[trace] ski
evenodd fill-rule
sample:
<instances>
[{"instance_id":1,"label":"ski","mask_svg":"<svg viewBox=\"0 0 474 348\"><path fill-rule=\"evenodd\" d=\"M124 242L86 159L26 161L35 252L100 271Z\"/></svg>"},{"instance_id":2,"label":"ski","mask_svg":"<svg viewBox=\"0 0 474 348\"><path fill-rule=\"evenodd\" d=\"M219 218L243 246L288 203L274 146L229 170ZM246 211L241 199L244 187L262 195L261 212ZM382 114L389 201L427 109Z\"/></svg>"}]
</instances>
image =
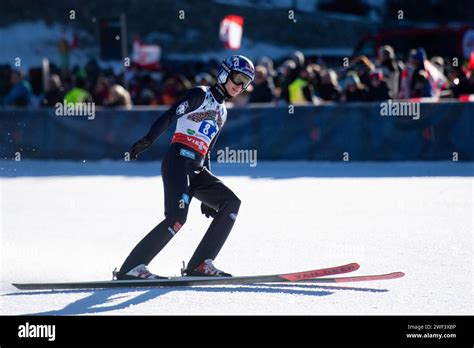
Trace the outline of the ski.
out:
<instances>
[{"instance_id":1,"label":"ski","mask_svg":"<svg viewBox=\"0 0 474 348\"><path fill-rule=\"evenodd\" d=\"M84 289L107 288L142 287L162 287L183 286L206 285L240 285L262 283L267 283L298 282L315 278L352 272L358 270L360 266L356 263L351 263L346 265L300 272L271 275L224 277L174 277L165 279L153 280L122 280L104 281L82 282L54 283L14 283L12 285L21 290L39 290L48 289L52 290L59 289Z\"/></svg>"}]
</instances>

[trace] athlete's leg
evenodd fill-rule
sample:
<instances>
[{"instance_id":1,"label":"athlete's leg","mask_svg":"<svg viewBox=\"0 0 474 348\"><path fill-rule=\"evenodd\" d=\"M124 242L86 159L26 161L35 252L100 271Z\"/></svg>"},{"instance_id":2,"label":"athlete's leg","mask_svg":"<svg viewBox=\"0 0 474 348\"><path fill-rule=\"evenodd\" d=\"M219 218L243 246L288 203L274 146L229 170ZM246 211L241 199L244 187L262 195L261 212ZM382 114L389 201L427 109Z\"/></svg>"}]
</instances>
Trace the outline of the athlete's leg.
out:
<instances>
[{"instance_id":1,"label":"athlete's leg","mask_svg":"<svg viewBox=\"0 0 474 348\"><path fill-rule=\"evenodd\" d=\"M215 259L225 242L233 226L237 216L241 202L237 196L217 178L210 173L206 168L191 181L191 194L198 199L217 211L216 215L188 264L188 269L193 269L206 259Z\"/></svg>"},{"instance_id":2,"label":"athlete's leg","mask_svg":"<svg viewBox=\"0 0 474 348\"><path fill-rule=\"evenodd\" d=\"M162 163L162 176L164 189L165 203L165 219L148 233L136 246L132 251L120 269L120 273L124 274L136 266L142 264L148 265L151 261L166 245L180 229L186 221L191 196L189 192L188 180L189 163L173 151L169 151Z\"/></svg>"}]
</instances>

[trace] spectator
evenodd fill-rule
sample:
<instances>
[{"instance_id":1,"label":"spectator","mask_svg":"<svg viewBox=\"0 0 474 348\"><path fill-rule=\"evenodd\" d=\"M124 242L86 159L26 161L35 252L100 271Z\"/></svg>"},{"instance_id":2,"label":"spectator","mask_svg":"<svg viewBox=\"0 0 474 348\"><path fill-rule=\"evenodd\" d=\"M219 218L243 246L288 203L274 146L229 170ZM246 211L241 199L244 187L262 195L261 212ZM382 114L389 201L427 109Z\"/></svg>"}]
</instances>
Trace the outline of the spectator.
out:
<instances>
[{"instance_id":1,"label":"spectator","mask_svg":"<svg viewBox=\"0 0 474 348\"><path fill-rule=\"evenodd\" d=\"M408 76L411 76L410 82L410 98L428 97L432 96L432 91L431 86L428 79L428 75L424 67L424 62L426 58L426 53L424 49L420 48L416 49L411 49L410 54L408 65L410 71L411 69L411 74Z\"/></svg>"},{"instance_id":2,"label":"spectator","mask_svg":"<svg viewBox=\"0 0 474 348\"><path fill-rule=\"evenodd\" d=\"M414 74L414 75L412 79L412 86L410 96L412 98L432 97L432 89L428 79L428 75L426 71L421 69Z\"/></svg>"},{"instance_id":3,"label":"spectator","mask_svg":"<svg viewBox=\"0 0 474 348\"><path fill-rule=\"evenodd\" d=\"M105 101L109 98L111 85L109 81L106 77L102 76L98 78L96 83L92 92L92 97L94 102L98 105L105 105Z\"/></svg>"},{"instance_id":4,"label":"spectator","mask_svg":"<svg viewBox=\"0 0 474 348\"><path fill-rule=\"evenodd\" d=\"M312 71L311 75L310 82L314 91L320 90L319 89L321 85L321 73L322 69L321 66L315 63L310 63L312 64L308 64L308 68ZM320 99L315 96L312 97L315 98Z\"/></svg>"},{"instance_id":5,"label":"spectator","mask_svg":"<svg viewBox=\"0 0 474 348\"><path fill-rule=\"evenodd\" d=\"M383 79L383 72L378 69L369 74L370 80L368 95L368 100L373 101L380 101L389 99L389 91L388 87L386 83Z\"/></svg>"},{"instance_id":6,"label":"spectator","mask_svg":"<svg viewBox=\"0 0 474 348\"><path fill-rule=\"evenodd\" d=\"M374 64L365 56L357 56L353 61L353 68L356 72L359 77L361 83L367 86L371 83L370 76L369 77L370 74L375 68Z\"/></svg>"},{"instance_id":7,"label":"spectator","mask_svg":"<svg viewBox=\"0 0 474 348\"><path fill-rule=\"evenodd\" d=\"M295 79L294 74L296 70L296 63L291 60L286 60L278 69L277 84L277 88L276 92L279 98L289 103L290 102L289 91L289 84Z\"/></svg>"},{"instance_id":8,"label":"spectator","mask_svg":"<svg viewBox=\"0 0 474 348\"><path fill-rule=\"evenodd\" d=\"M273 90L274 95L276 96L276 87L275 80L277 76L277 73L274 67L274 63L272 59L268 57L265 56L260 59L260 61L258 65L260 65L266 68L267 72L267 79L269 87Z\"/></svg>"},{"instance_id":9,"label":"spectator","mask_svg":"<svg viewBox=\"0 0 474 348\"><path fill-rule=\"evenodd\" d=\"M323 60L305 56L299 51L294 52L288 59L278 66L268 57L262 57L257 67L255 83L233 103L244 106L246 103L273 102L279 105L287 103L317 103L319 99L327 101L362 100L382 100L395 97L406 98L426 97L435 94L441 97L455 97L472 91L472 80L467 72L474 68L474 53L469 68L457 69L446 64L446 59L439 56L432 57L429 65L423 49L412 50L405 65L396 60L394 50L389 46L384 46L379 49L376 63L377 71L374 70L374 64L365 56L356 57L351 63L352 72L328 70ZM30 99L27 105L32 106L35 100L42 100L42 105L47 106L54 105L58 98L67 97L67 101L78 102L93 100L97 105L154 105L174 103L192 83L184 76L193 76L191 81L199 85L212 85L215 79L212 74L216 73L207 65L219 62L179 62L175 61L162 64L159 71L149 72L134 64L127 72L126 77L130 102L119 87L114 87L114 96L111 95L113 86L123 80L123 76L116 75L112 69L101 69L96 60L91 59L83 66L76 65L72 70L61 70L51 64L51 76L50 87L44 95L38 95L42 91L33 84L36 76L42 87L41 68L36 67L29 70L28 82L21 78L23 82L15 89L20 89L30 84ZM0 102L5 103L5 98L10 99L14 90L10 80L16 80L9 65L0 66ZM441 78L433 65L448 76L446 81ZM26 105L25 101L18 99L15 105ZM382 72L384 79L379 79ZM398 90L398 95L393 94Z\"/></svg>"},{"instance_id":10,"label":"spectator","mask_svg":"<svg viewBox=\"0 0 474 348\"><path fill-rule=\"evenodd\" d=\"M267 69L263 66L257 65L255 69L256 73L252 92L250 95L249 103L268 103L274 101L274 88L272 89L269 85L268 77L268 73Z\"/></svg>"},{"instance_id":11,"label":"spectator","mask_svg":"<svg viewBox=\"0 0 474 348\"><path fill-rule=\"evenodd\" d=\"M193 86L190 80L185 77L184 75L180 74L177 76L175 89L176 91L176 98L179 99L183 97L187 90L192 88Z\"/></svg>"},{"instance_id":12,"label":"spectator","mask_svg":"<svg viewBox=\"0 0 474 348\"><path fill-rule=\"evenodd\" d=\"M89 92L85 89L86 81L83 77L77 77L75 83L75 87L73 88L68 92L66 94L64 98L65 99L67 103L75 103L73 104L79 103L92 102L92 97Z\"/></svg>"},{"instance_id":13,"label":"spectator","mask_svg":"<svg viewBox=\"0 0 474 348\"><path fill-rule=\"evenodd\" d=\"M294 80L288 87L289 93L289 100L290 104L301 104L314 103L313 99L314 93L313 88L310 82L313 77L314 73L310 67L306 67L301 70L299 77Z\"/></svg>"},{"instance_id":14,"label":"spectator","mask_svg":"<svg viewBox=\"0 0 474 348\"><path fill-rule=\"evenodd\" d=\"M2 104L6 106L28 106L30 102L32 95L32 89L30 83L23 78L23 73L19 70L12 70L10 78L11 88L4 98Z\"/></svg>"},{"instance_id":15,"label":"spectator","mask_svg":"<svg viewBox=\"0 0 474 348\"><path fill-rule=\"evenodd\" d=\"M445 74L445 63L443 58L439 56L435 56L430 59L430 60L433 65L443 74Z\"/></svg>"},{"instance_id":16,"label":"spectator","mask_svg":"<svg viewBox=\"0 0 474 348\"><path fill-rule=\"evenodd\" d=\"M359 77L354 71L349 71L345 80L344 87L341 97L341 101L345 102L368 101L368 90L366 86L361 83Z\"/></svg>"},{"instance_id":17,"label":"spectator","mask_svg":"<svg viewBox=\"0 0 474 348\"><path fill-rule=\"evenodd\" d=\"M269 81L269 83L274 84L274 81L273 81L276 76L276 72L274 68L274 63L272 59L268 57L265 56L261 58L258 65L260 65L266 68L267 70L268 77Z\"/></svg>"},{"instance_id":18,"label":"spectator","mask_svg":"<svg viewBox=\"0 0 474 348\"><path fill-rule=\"evenodd\" d=\"M160 96L160 104L170 105L176 102L183 94L186 90L192 88L192 84L183 76L171 76L166 79L165 78L164 87Z\"/></svg>"},{"instance_id":19,"label":"spectator","mask_svg":"<svg viewBox=\"0 0 474 348\"><path fill-rule=\"evenodd\" d=\"M107 106L113 106L111 107L120 106L125 106L130 108L132 106L131 97L128 91L124 89L121 85L116 84L112 86L111 86L109 95L107 99L105 100L104 105Z\"/></svg>"},{"instance_id":20,"label":"spectator","mask_svg":"<svg viewBox=\"0 0 474 348\"><path fill-rule=\"evenodd\" d=\"M157 95L159 90L158 85L149 73L140 73L136 78L136 83L134 83L134 87L132 90L135 94L134 104L139 105L159 105L161 96Z\"/></svg>"},{"instance_id":21,"label":"spectator","mask_svg":"<svg viewBox=\"0 0 474 348\"><path fill-rule=\"evenodd\" d=\"M382 69L383 75L389 89L389 94L390 98L397 98L399 94L399 84L400 70L398 64L396 60L395 53L392 47L388 45L384 45L379 48L376 67Z\"/></svg>"},{"instance_id":22,"label":"spectator","mask_svg":"<svg viewBox=\"0 0 474 348\"><path fill-rule=\"evenodd\" d=\"M291 59L295 62L297 69L303 69L305 65L305 58L304 54L300 51L296 51L292 54Z\"/></svg>"},{"instance_id":23,"label":"spectator","mask_svg":"<svg viewBox=\"0 0 474 348\"><path fill-rule=\"evenodd\" d=\"M42 106L48 107L52 107L56 105L57 102L62 103L64 98L64 91L60 77L56 74L51 74L49 81L48 89L43 98L42 102Z\"/></svg>"},{"instance_id":24,"label":"spectator","mask_svg":"<svg viewBox=\"0 0 474 348\"><path fill-rule=\"evenodd\" d=\"M317 90L317 95L322 99L326 101L339 101L341 94L341 89L337 79L337 75L335 71L331 69L327 69L322 71L321 76L321 84L318 91Z\"/></svg>"},{"instance_id":25,"label":"spectator","mask_svg":"<svg viewBox=\"0 0 474 348\"><path fill-rule=\"evenodd\" d=\"M158 105L159 103L158 97L154 90L153 90L149 88L145 88L140 91L137 100L135 104L138 105Z\"/></svg>"}]
</instances>

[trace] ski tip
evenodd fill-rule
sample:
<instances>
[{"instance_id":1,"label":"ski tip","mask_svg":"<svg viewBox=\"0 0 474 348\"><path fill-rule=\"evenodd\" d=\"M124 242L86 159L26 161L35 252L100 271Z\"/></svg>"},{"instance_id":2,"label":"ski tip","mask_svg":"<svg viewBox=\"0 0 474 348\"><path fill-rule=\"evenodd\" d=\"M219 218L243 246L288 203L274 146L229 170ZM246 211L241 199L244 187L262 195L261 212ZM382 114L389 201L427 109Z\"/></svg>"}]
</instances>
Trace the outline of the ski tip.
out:
<instances>
[{"instance_id":1,"label":"ski tip","mask_svg":"<svg viewBox=\"0 0 474 348\"><path fill-rule=\"evenodd\" d=\"M400 278L405 276L405 273L403 272L394 272L390 274L390 276L391 274L393 278Z\"/></svg>"},{"instance_id":2,"label":"ski tip","mask_svg":"<svg viewBox=\"0 0 474 348\"><path fill-rule=\"evenodd\" d=\"M361 266L357 263L351 263L346 266L353 268L354 270L358 270L360 267Z\"/></svg>"},{"instance_id":3,"label":"ski tip","mask_svg":"<svg viewBox=\"0 0 474 348\"><path fill-rule=\"evenodd\" d=\"M342 266L338 266L342 269L346 269L346 272L353 272L359 270L360 266L358 263L350 263Z\"/></svg>"}]
</instances>

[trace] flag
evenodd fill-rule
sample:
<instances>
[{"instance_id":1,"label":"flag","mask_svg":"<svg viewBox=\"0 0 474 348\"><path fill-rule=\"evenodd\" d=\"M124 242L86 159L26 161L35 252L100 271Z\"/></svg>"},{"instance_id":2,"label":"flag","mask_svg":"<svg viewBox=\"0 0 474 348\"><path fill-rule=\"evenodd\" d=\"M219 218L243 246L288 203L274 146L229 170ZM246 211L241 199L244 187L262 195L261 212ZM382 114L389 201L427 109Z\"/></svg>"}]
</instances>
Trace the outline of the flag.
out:
<instances>
[{"instance_id":1,"label":"flag","mask_svg":"<svg viewBox=\"0 0 474 348\"><path fill-rule=\"evenodd\" d=\"M145 69L150 70L157 70L161 56L161 47L158 45L153 45L145 44L141 43L138 39L134 39L133 48L132 62L137 65Z\"/></svg>"},{"instance_id":2,"label":"flag","mask_svg":"<svg viewBox=\"0 0 474 348\"><path fill-rule=\"evenodd\" d=\"M433 64L429 60L425 60L424 63L425 70L428 74L428 80L431 86L432 90L432 96L438 98L440 97L441 91L446 89L448 85L448 80L444 74Z\"/></svg>"},{"instance_id":3,"label":"flag","mask_svg":"<svg viewBox=\"0 0 474 348\"><path fill-rule=\"evenodd\" d=\"M243 28L243 17L236 15L231 14L224 17L220 24L220 29L219 33L220 39L224 44L224 48L236 50L240 48L242 36Z\"/></svg>"},{"instance_id":4,"label":"flag","mask_svg":"<svg viewBox=\"0 0 474 348\"><path fill-rule=\"evenodd\" d=\"M474 50L472 53L471 51L470 57L468 63L468 69L472 71L473 69L474 71Z\"/></svg>"}]
</instances>

